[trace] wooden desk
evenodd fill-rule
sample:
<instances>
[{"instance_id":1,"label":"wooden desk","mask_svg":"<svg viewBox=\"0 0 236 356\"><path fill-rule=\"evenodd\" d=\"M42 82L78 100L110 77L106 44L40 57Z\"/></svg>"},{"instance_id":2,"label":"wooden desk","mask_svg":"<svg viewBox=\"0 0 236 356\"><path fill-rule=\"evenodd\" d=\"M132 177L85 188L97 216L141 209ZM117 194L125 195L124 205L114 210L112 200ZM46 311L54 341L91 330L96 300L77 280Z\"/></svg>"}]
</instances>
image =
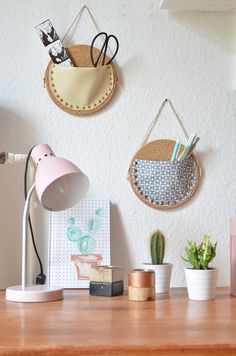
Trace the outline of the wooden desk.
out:
<instances>
[{"instance_id":1,"label":"wooden desk","mask_svg":"<svg viewBox=\"0 0 236 356\"><path fill-rule=\"evenodd\" d=\"M166 296L158 297L155 302L131 302L124 296L110 298L100 297L89 297L87 290L65 290L65 300L56 302L28 304L8 302L4 301L5 292L0 291L0 355L41 355L45 356L58 355L133 355L137 356L162 355L168 356L175 355L212 355L217 356L236 355L236 298L229 295L229 288L220 288L217 292L216 301L200 302L188 300L186 289L171 289L170 297Z\"/></svg>"}]
</instances>

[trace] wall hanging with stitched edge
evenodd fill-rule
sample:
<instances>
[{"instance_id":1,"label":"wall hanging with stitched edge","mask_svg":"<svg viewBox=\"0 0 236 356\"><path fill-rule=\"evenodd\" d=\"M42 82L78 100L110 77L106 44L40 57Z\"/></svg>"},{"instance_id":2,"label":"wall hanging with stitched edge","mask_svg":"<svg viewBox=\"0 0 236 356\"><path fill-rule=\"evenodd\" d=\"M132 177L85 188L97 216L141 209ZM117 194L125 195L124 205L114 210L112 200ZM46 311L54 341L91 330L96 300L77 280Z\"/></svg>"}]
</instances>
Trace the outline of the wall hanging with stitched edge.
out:
<instances>
[{"instance_id":1,"label":"wall hanging with stitched edge","mask_svg":"<svg viewBox=\"0 0 236 356\"><path fill-rule=\"evenodd\" d=\"M147 205L155 209L164 210L176 208L182 205L192 198L199 185L201 174L201 169L197 158L193 151L185 160L178 160L170 161L176 142L168 139L161 139L146 143L150 134L160 115L166 103L169 103L172 110L185 135L186 139L190 139L183 125L170 100L166 98L161 105L156 116L150 125L138 150L133 157L130 164L128 176L129 181L134 192L139 199ZM185 147L180 144L179 158L183 152Z\"/></svg>"},{"instance_id":2,"label":"wall hanging with stitched edge","mask_svg":"<svg viewBox=\"0 0 236 356\"><path fill-rule=\"evenodd\" d=\"M76 22L78 23L85 9L86 9L94 24L98 33L94 40L101 35L104 40L101 50L93 47L94 42L90 45L74 45L66 49L68 54L74 65L74 67L61 66L50 61L46 69L44 81L49 95L52 100L59 108L68 113L79 116L92 114L100 110L110 102L116 90L118 79L114 63L112 61L117 53L119 46L118 42L115 36L106 34L100 31L88 7L83 6L63 38L62 43ZM116 40L116 49L111 58L106 54L107 48L111 51L108 45L108 41L112 38Z\"/></svg>"}]
</instances>

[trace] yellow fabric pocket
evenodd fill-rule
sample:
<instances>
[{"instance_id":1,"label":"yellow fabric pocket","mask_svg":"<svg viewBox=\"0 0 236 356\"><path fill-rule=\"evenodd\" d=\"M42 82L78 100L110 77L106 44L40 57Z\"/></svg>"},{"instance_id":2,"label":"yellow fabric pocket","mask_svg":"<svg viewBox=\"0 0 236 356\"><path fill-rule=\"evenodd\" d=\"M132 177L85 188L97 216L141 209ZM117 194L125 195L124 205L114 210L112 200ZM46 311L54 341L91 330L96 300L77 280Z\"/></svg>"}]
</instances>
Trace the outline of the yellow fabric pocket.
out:
<instances>
[{"instance_id":1,"label":"yellow fabric pocket","mask_svg":"<svg viewBox=\"0 0 236 356\"><path fill-rule=\"evenodd\" d=\"M114 87L114 77L111 65L108 65L96 67L65 67L55 64L51 64L49 71L49 76L48 81L50 89L55 101L57 101L60 106L80 111L93 109L104 103Z\"/></svg>"}]
</instances>

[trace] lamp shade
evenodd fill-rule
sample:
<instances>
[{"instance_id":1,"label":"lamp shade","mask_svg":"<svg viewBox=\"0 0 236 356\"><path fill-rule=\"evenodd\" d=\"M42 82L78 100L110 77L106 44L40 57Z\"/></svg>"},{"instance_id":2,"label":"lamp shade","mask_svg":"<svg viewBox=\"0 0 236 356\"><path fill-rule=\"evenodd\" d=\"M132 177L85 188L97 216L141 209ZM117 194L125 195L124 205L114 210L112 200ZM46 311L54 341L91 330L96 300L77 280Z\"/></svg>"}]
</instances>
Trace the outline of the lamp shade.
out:
<instances>
[{"instance_id":1,"label":"lamp shade","mask_svg":"<svg viewBox=\"0 0 236 356\"><path fill-rule=\"evenodd\" d=\"M80 169L70 162L62 158L56 157L55 155L49 146L45 144L38 144L32 151L31 156L37 167L35 178L35 187L37 195L42 206L46 209L52 211L58 211L67 209L71 207L84 197L89 187L89 180Z\"/></svg>"}]
</instances>

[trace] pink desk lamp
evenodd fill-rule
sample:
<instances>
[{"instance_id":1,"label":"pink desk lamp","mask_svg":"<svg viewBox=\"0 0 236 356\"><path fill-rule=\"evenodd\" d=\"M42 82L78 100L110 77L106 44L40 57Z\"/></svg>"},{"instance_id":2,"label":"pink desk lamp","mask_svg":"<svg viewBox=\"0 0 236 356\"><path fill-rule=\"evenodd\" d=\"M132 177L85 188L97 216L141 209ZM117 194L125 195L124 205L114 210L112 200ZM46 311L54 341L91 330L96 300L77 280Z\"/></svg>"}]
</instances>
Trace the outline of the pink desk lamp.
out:
<instances>
[{"instance_id":1,"label":"pink desk lamp","mask_svg":"<svg viewBox=\"0 0 236 356\"><path fill-rule=\"evenodd\" d=\"M28 286L26 281L27 269L27 227L30 199L32 194L35 189L41 205L46 209L52 211L58 211L67 209L75 204L85 196L89 186L89 180L74 164L62 158L56 157L50 147L44 144L38 144L32 151L31 156L37 168L35 176L35 182L28 192L24 208L23 219L22 244L22 268L21 285L7 288L6 293L6 299L11 301L20 302L42 302L63 299L63 289L60 287L56 287L44 285L34 285Z\"/></svg>"}]
</instances>

